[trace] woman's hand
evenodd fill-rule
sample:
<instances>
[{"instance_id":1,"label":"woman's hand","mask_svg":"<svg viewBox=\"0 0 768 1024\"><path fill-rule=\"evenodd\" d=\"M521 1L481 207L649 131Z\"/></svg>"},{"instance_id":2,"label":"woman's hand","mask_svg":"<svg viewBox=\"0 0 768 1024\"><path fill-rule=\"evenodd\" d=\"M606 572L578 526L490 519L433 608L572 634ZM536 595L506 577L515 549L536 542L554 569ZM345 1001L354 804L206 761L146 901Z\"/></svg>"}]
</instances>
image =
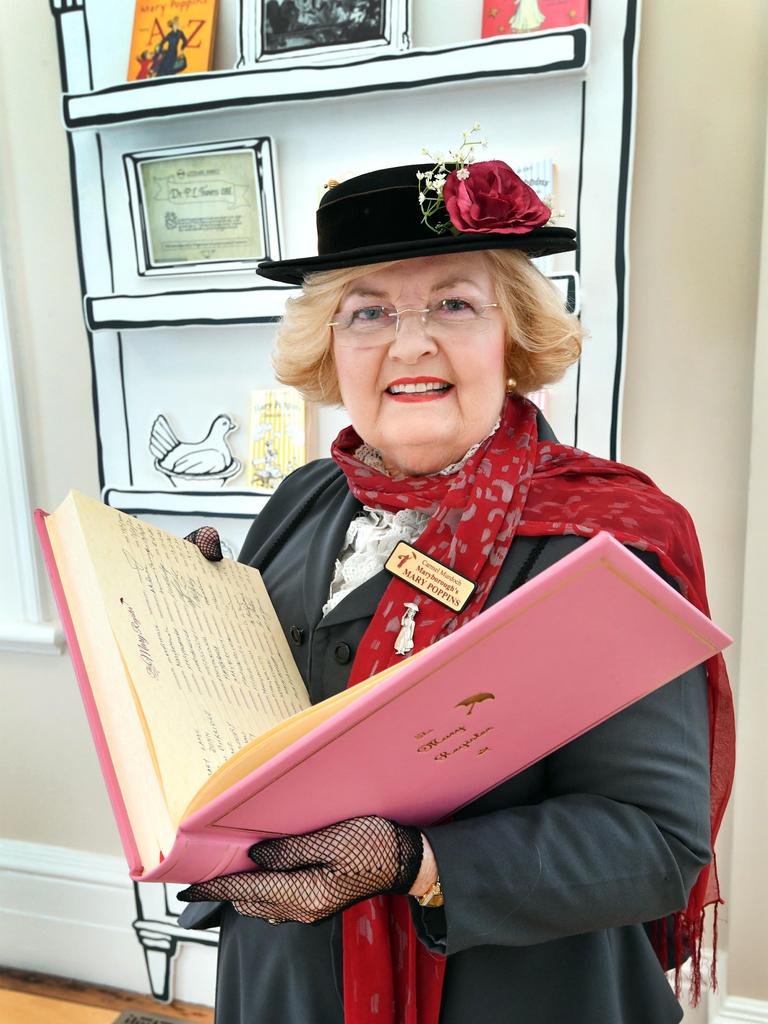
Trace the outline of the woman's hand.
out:
<instances>
[{"instance_id":1,"label":"woman's hand","mask_svg":"<svg viewBox=\"0 0 768 1024\"><path fill-rule=\"evenodd\" d=\"M268 919L274 922L291 921L310 923L320 921L360 901L382 892L408 893L419 876L426 842L416 826L404 826L375 815L348 819L311 833L260 842L249 849L249 855L261 870L231 874L193 885L178 895L181 901L230 900L240 914Z\"/></svg>"},{"instance_id":2,"label":"woman's hand","mask_svg":"<svg viewBox=\"0 0 768 1024\"><path fill-rule=\"evenodd\" d=\"M213 527L207 526L203 526L186 535L183 539L193 543L201 552L207 560L214 561L221 561L223 557L218 531Z\"/></svg>"}]
</instances>

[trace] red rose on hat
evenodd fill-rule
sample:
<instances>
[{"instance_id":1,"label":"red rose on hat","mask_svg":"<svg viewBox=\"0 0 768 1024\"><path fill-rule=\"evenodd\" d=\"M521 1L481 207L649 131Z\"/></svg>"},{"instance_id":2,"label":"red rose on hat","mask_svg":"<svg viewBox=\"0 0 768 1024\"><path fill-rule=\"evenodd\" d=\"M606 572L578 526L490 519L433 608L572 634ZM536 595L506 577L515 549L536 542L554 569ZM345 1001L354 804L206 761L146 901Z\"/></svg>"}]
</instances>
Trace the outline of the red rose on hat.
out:
<instances>
[{"instance_id":1,"label":"red rose on hat","mask_svg":"<svg viewBox=\"0 0 768 1024\"><path fill-rule=\"evenodd\" d=\"M546 223L551 217L551 210L523 180L505 162L493 160L471 164L459 171L454 171L447 177L443 189L443 198L452 224L461 233L488 232L518 234L526 233Z\"/></svg>"}]
</instances>

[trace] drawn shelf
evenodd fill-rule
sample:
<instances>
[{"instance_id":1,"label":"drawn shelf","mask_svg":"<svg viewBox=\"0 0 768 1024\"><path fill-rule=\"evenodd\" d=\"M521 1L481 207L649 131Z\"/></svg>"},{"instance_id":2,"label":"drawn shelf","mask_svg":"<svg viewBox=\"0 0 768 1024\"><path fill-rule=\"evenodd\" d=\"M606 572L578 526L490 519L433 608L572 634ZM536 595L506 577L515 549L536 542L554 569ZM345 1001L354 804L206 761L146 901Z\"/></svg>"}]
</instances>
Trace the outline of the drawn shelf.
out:
<instances>
[{"instance_id":1,"label":"drawn shelf","mask_svg":"<svg viewBox=\"0 0 768 1024\"><path fill-rule=\"evenodd\" d=\"M174 491L131 488L104 488L101 499L109 506L134 515L161 514L252 519L261 511L271 493L250 490L200 491Z\"/></svg>"},{"instance_id":2,"label":"drawn shelf","mask_svg":"<svg viewBox=\"0 0 768 1024\"><path fill-rule=\"evenodd\" d=\"M89 330L119 330L185 326L219 325L276 322L282 314L285 300L298 292L287 286L261 286L263 287L180 290L138 295L86 295L84 302L86 323Z\"/></svg>"},{"instance_id":3,"label":"drawn shelf","mask_svg":"<svg viewBox=\"0 0 768 1024\"><path fill-rule=\"evenodd\" d=\"M275 322L282 316L285 300L300 293L289 286L260 286L262 287L183 290L137 295L86 295L84 301L86 325L90 331L113 330L140 330L168 327L189 327L211 325L234 325L268 323ZM577 314L580 310L579 277L578 273L554 273L549 277L561 291L568 308Z\"/></svg>"},{"instance_id":4,"label":"drawn shelf","mask_svg":"<svg viewBox=\"0 0 768 1024\"><path fill-rule=\"evenodd\" d=\"M65 93L63 97L63 120L68 130L95 128L230 109L371 94L469 82L526 78L544 75L584 75L589 60L590 30L586 25L559 32L535 33L524 36L479 40L452 47L416 49L343 63L288 68L269 66L126 83L84 93Z\"/></svg>"}]
</instances>

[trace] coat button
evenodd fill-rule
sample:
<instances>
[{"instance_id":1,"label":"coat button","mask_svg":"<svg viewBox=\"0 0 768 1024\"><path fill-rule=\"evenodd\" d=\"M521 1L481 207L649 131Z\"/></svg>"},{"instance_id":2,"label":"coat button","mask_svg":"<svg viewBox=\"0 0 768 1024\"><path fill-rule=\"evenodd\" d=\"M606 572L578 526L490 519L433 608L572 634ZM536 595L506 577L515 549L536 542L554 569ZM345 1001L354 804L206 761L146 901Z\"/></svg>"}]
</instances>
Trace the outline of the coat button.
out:
<instances>
[{"instance_id":1,"label":"coat button","mask_svg":"<svg viewBox=\"0 0 768 1024\"><path fill-rule=\"evenodd\" d=\"M300 646L303 641L304 631L298 626L294 625L289 628L289 634L292 641L295 645Z\"/></svg>"},{"instance_id":2,"label":"coat button","mask_svg":"<svg viewBox=\"0 0 768 1024\"><path fill-rule=\"evenodd\" d=\"M340 664L345 664L350 661L352 654L352 650L349 644L343 642L335 644L334 653L336 661Z\"/></svg>"}]
</instances>

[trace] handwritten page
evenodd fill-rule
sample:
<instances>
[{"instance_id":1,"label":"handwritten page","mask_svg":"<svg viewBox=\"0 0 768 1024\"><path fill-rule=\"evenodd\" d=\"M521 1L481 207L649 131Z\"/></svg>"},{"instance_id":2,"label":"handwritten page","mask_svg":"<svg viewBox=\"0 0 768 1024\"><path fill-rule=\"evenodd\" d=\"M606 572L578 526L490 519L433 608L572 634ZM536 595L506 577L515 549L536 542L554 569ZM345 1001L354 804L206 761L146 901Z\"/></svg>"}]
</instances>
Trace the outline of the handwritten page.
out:
<instances>
[{"instance_id":1,"label":"handwritten page","mask_svg":"<svg viewBox=\"0 0 768 1024\"><path fill-rule=\"evenodd\" d=\"M104 600L109 621L123 657L149 734L171 817L178 822L194 794L223 763L247 743L311 704L258 571L233 561L208 562L194 545L73 491L67 499L74 501Z\"/></svg>"}]
</instances>

